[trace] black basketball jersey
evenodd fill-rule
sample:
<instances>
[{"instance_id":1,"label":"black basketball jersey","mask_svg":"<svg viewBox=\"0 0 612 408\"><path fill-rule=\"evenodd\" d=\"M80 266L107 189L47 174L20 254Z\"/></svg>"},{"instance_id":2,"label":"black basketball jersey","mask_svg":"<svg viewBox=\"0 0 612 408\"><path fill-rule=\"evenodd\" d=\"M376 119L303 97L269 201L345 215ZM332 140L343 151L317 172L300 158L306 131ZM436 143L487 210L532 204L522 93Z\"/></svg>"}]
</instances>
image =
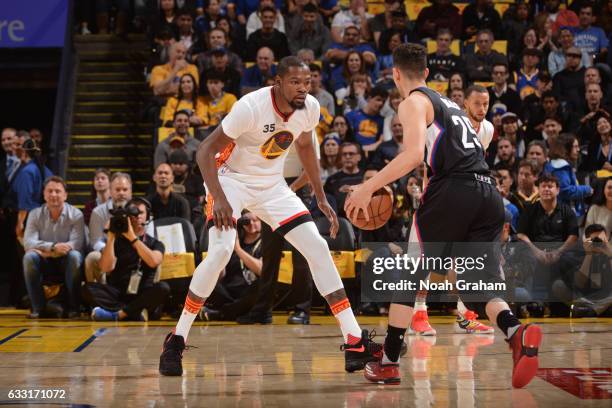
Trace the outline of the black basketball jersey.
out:
<instances>
[{"instance_id":1,"label":"black basketball jersey","mask_svg":"<svg viewBox=\"0 0 612 408\"><path fill-rule=\"evenodd\" d=\"M470 121L465 112L453 101L426 87L419 87L411 92L421 92L431 99L434 111L434 120L428 127L426 133L426 162L431 171L432 179L438 179L453 174L471 173L488 174L489 169L484 157L484 150Z\"/></svg>"}]
</instances>

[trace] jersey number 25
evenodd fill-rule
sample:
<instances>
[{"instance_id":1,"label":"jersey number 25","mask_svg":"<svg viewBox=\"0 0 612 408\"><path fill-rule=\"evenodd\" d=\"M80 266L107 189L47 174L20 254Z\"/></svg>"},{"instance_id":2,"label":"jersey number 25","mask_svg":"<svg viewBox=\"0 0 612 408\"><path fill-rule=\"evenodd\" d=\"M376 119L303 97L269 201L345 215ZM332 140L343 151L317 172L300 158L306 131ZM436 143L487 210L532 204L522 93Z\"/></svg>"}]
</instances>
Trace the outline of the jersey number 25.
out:
<instances>
[{"instance_id":1,"label":"jersey number 25","mask_svg":"<svg viewBox=\"0 0 612 408\"><path fill-rule=\"evenodd\" d=\"M478 139L477 135L467 117L463 116L453 115L452 120L455 125L460 125L462 129L462 144L465 149L473 149L477 144L482 150L482 145ZM471 137L472 141L468 141L468 132Z\"/></svg>"}]
</instances>

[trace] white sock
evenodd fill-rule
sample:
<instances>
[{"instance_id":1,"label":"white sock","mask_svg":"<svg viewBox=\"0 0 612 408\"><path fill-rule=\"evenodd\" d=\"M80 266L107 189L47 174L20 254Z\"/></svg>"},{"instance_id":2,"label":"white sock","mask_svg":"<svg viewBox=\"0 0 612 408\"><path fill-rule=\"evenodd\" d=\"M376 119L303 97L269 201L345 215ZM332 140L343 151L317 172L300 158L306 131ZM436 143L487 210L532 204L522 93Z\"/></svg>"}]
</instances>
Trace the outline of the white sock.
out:
<instances>
[{"instance_id":1,"label":"white sock","mask_svg":"<svg viewBox=\"0 0 612 408\"><path fill-rule=\"evenodd\" d=\"M388 357L385 352L383 352L383 356L382 361L381 361L383 365L392 364L399 364L400 359L399 355L397 361L391 361Z\"/></svg>"},{"instance_id":2,"label":"white sock","mask_svg":"<svg viewBox=\"0 0 612 408\"><path fill-rule=\"evenodd\" d=\"M183 337L186 344L188 334L193 323L202 306L203 306L204 300L202 302L198 302L194 301L187 296L185 302L183 310L176 327L174 335L179 335Z\"/></svg>"},{"instance_id":3,"label":"white sock","mask_svg":"<svg viewBox=\"0 0 612 408\"><path fill-rule=\"evenodd\" d=\"M349 335L354 338L361 339L361 330L359 325L350 306L348 299L345 299L335 304L330 306L334 315L338 321L346 344L349 344Z\"/></svg>"},{"instance_id":4,"label":"white sock","mask_svg":"<svg viewBox=\"0 0 612 408\"><path fill-rule=\"evenodd\" d=\"M457 310L459 314L463 317L468 310L460 298L458 298L457 303Z\"/></svg>"},{"instance_id":5,"label":"white sock","mask_svg":"<svg viewBox=\"0 0 612 408\"><path fill-rule=\"evenodd\" d=\"M509 340L520 327L520 325L515 325L517 326L510 327L508 328L507 333L507 337Z\"/></svg>"},{"instance_id":6,"label":"white sock","mask_svg":"<svg viewBox=\"0 0 612 408\"><path fill-rule=\"evenodd\" d=\"M425 311L427 310L427 306L425 300L416 300L414 304L414 310L417 311Z\"/></svg>"},{"instance_id":7,"label":"white sock","mask_svg":"<svg viewBox=\"0 0 612 408\"><path fill-rule=\"evenodd\" d=\"M197 314L191 313L184 309L177 324L175 330L175 334L183 337L186 343L188 334Z\"/></svg>"}]
</instances>

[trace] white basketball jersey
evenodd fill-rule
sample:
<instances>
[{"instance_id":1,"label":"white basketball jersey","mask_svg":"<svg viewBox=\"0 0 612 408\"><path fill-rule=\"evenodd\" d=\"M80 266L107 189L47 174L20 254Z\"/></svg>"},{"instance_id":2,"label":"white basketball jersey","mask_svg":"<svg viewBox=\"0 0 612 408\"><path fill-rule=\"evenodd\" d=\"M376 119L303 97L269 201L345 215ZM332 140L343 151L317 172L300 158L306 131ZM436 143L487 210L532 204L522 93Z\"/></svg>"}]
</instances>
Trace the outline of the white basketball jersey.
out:
<instances>
[{"instance_id":1,"label":"white basketball jersey","mask_svg":"<svg viewBox=\"0 0 612 408\"><path fill-rule=\"evenodd\" d=\"M312 95L307 95L304 108L295 111L289 115L285 115L278 110L271 87L265 87L244 96L234 104L231 111L223 120L221 124L224 133L229 137L234 139L234 143L226 148L217 159L219 167L219 174L242 176L252 176L263 179L275 179L282 177L285 158L295 139L306 131L311 138L311 133L319 123L320 113L319 102Z\"/></svg>"},{"instance_id":2,"label":"white basketball jersey","mask_svg":"<svg viewBox=\"0 0 612 408\"><path fill-rule=\"evenodd\" d=\"M483 150L487 150L489 145L493 138L494 132L494 127L492 123L485 119L479 124L477 131L477 136L483 147Z\"/></svg>"}]
</instances>

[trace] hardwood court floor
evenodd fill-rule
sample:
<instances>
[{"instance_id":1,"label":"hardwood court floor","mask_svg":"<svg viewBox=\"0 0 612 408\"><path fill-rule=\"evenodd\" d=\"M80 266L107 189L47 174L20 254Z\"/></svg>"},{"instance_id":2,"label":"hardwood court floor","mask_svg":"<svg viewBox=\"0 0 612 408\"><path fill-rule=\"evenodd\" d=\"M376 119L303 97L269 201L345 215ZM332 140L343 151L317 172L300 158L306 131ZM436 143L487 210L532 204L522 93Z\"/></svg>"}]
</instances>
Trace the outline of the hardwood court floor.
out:
<instances>
[{"instance_id":1,"label":"hardwood court floor","mask_svg":"<svg viewBox=\"0 0 612 408\"><path fill-rule=\"evenodd\" d=\"M367 383L360 372L349 374L343 371L343 355L339 350L340 336L333 317L313 317L311 326L291 326L284 324L286 316L276 314L273 325L241 326L233 324L195 324L187 343L195 347L184 352L184 377L160 377L156 371L163 337L175 324L170 321L145 323L94 323L87 321L29 321L15 311L0 312L0 405L59 406L142 407L429 407L608 407L612 406L612 319L540 319L546 337L540 354L542 371L525 390L511 390L511 356L500 333L493 336L458 335L453 333L452 318L432 317L431 321L439 333L435 339L409 338L409 355L402 360L403 383L397 386L381 386ZM386 323L385 318L359 318L363 327L376 328L382 342ZM37 390L63 390L65 398L43 399L40 391L37 399L32 397ZM24 400L15 391L9 396L10 390L31 390Z\"/></svg>"}]
</instances>

